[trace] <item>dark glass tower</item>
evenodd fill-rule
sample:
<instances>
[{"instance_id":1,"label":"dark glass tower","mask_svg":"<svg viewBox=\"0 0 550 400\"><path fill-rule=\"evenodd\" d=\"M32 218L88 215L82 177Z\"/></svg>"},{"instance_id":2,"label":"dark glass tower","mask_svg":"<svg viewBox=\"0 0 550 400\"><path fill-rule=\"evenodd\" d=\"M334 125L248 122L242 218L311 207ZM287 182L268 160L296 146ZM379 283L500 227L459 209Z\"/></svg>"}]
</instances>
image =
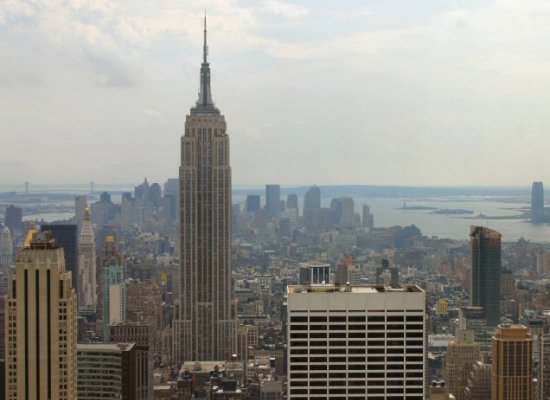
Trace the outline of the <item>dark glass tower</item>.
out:
<instances>
[{"instance_id":1,"label":"dark glass tower","mask_svg":"<svg viewBox=\"0 0 550 400\"><path fill-rule=\"evenodd\" d=\"M470 234L472 254L472 282L471 305L484 308L488 327L496 327L500 321L500 292L501 270L501 234L494 230L485 227L477 226L472 226Z\"/></svg>"},{"instance_id":2,"label":"dark glass tower","mask_svg":"<svg viewBox=\"0 0 550 400\"><path fill-rule=\"evenodd\" d=\"M533 182L532 186L531 199L531 222L537 223L541 223L545 221L544 210L544 197L543 182Z\"/></svg>"},{"instance_id":3,"label":"dark glass tower","mask_svg":"<svg viewBox=\"0 0 550 400\"><path fill-rule=\"evenodd\" d=\"M70 271L72 276L72 285L76 292L78 297L79 268L78 257L78 226L74 224L61 224L57 225L53 224L45 224L41 226L41 231L50 231L58 245L63 248L64 252L65 266L66 270Z\"/></svg>"}]
</instances>

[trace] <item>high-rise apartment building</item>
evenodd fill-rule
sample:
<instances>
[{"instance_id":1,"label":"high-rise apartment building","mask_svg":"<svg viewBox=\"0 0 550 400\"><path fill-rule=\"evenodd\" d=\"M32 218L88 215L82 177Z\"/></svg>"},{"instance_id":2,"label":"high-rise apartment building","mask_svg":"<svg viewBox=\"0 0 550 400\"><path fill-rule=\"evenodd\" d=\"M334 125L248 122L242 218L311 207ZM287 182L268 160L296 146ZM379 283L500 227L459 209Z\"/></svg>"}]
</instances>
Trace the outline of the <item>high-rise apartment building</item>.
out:
<instances>
[{"instance_id":1,"label":"high-rise apartment building","mask_svg":"<svg viewBox=\"0 0 550 400\"><path fill-rule=\"evenodd\" d=\"M470 234L471 241L472 261L472 279L471 304L473 306L483 307L488 327L493 328L497 326L500 321L500 303L501 269L501 233L486 227L476 226L472 226Z\"/></svg>"},{"instance_id":2,"label":"high-rise apartment building","mask_svg":"<svg viewBox=\"0 0 550 400\"><path fill-rule=\"evenodd\" d=\"M79 279L78 248L78 227L74 224L45 224L41 226L41 231L50 231L53 235L56 242L63 249L65 260L65 266L66 270L70 271L72 275L72 283L78 298L79 294L78 285Z\"/></svg>"},{"instance_id":3,"label":"high-rise apartment building","mask_svg":"<svg viewBox=\"0 0 550 400\"><path fill-rule=\"evenodd\" d=\"M79 266L80 270L79 275L79 300L78 305L79 311L88 314L94 314L96 311L97 299L96 260L96 249L94 233L91 220L90 209L86 207L80 233L79 250Z\"/></svg>"},{"instance_id":4,"label":"high-rise apartment building","mask_svg":"<svg viewBox=\"0 0 550 400\"><path fill-rule=\"evenodd\" d=\"M543 182L533 182L532 186L531 199L531 221L535 223L540 223L545 221L544 208L544 195Z\"/></svg>"},{"instance_id":5,"label":"high-rise apartment building","mask_svg":"<svg viewBox=\"0 0 550 400\"><path fill-rule=\"evenodd\" d=\"M133 400L137 398L137 388L136 384L137 374L137 364L135 343L90 343L82 344L78 343L77 348L77 355L78 375L77 386L78 400L116 399L125 400Z\"/></svg>"},{"instance_id":6,"label":"high-rise apartment building","mask_svg":"<svg viewBox=\"0 0 550 400\"><path fill-rule=\"evenodd\" d=\"M295 399L398 399L425 399L425 364L426 360L425 333L425 293L418 286L405 286L401 287L334 285L292 286L288 287L287 317L288 353L288 399Z\"/></svg>"},{"instance_id":7,"label":"high-rise apartment building","mask_svg":"<svg viewBox=\"0 0 550 400\"><path fill-rule=\"evenodd\" d=\"M531 334L526 326L513 324L511 325L499 325L493 338L492 367L492 400L528 400L533 399L534 391L533 383L532 346Z\"/></svg>"},{"instance_id":8,"label":"high-rise apartment building","mask_svg":"<svg viewBox=\"0 0 550 400\"><path fill-rule=\"evenodd\" d=\"M277 216L281 211L280 185L272 184L268 184L265 189L266 197L266 206L265 208L268 214L272 216Z\"/></svg>"},{"instance_id":9,"label":"high-rise apartment building","mask_svg":"<svg viewBox=\"0 0 550 400\"><path fill-rule=\"evenodd\" d=\"M445 366L443 372L443 377L445 381L448 392L454 395L457 400L464 399L464 392L467 385L467 381L470 370L475 362L481 361L482 357L480 348L480 344L474 341L474 331L458 331L454 339L449 343L445 359Z\"/></svg>"},{"instance_id":10,"label":"high-rise apartment building","mask_svg":"<svg viewBox=\"0 0 550 400\"><path fill-rule=\"evenodd\" d=\"M66 271L63 251L49 231L37 232L30 231L28 239L18 255L15 272L10 280L7 301L6 316L6 391L8 400L24 399L28 400L49 399L72 400L77 398L76 374L77 366L76 350L77 334L77 302L70 271Z\"/></svg>"},{"instance_id":11,"label":"high-rise apartment building","mask_svg":"<svg viewBox=\"0 0 550 400\"><path fill-rule=\"evenodd\" d=\"M180 197L181 304L178 318L174 323L173 358L179 365L185 361L228 360L236 347L236 333L237 329L236 308L233 298L231 267L231 245L232 240L231 217L231 174L229 140L225 119L212 100L210 81L210 68L207 60L206 21L205 17L203 60L200 73L199 99L186 118L185 133L181 138Z\"/></svg>"}]
</instances>

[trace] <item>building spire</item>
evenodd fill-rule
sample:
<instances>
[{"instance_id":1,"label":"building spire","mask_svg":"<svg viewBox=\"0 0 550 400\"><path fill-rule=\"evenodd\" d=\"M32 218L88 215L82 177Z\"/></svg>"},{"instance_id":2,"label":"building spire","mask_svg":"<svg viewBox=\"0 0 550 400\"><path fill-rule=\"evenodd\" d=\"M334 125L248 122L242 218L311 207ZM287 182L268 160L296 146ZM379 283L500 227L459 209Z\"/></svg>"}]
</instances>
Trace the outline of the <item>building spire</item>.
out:
<instances>
[{"instance_id":1,"label":"building spire","mask_svg":"<svg viewBox=\"0 0 550 400\"><path fill-rule=\"evenodd\" d=\"M206 11L205 9L204 22L204 32L203 53L203 63L207 63L208 48L207 43L207 22Z\"/></svg>"},{"instance_id":2,"label":"building spire","mask_svg":"<svg viewBox=\"0 0 550 400\"><path fill-rule=\"evenodd\" d=\"M207 33L207 26L206 13L205 11L204 20L204 27L203 32L204 36L203 47L203 60L200 71L200 82L199 97L195 106L191 110L191 114L219 114L219 110L214 105L211 94L210 77L210 69L207 57L208 56Z\"/></svg>"}]
</instances>

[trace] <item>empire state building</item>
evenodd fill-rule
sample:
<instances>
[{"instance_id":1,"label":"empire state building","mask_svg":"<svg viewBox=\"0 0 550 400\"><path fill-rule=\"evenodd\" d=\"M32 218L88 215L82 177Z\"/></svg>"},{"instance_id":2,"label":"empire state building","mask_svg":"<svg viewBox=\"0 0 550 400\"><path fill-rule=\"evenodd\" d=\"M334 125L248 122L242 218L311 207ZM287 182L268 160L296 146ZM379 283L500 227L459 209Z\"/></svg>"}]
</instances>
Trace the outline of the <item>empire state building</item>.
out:
<instances>
[{"instance_id":1,"label":"empire state building","mask_svg":"<svg viewBox=\"0 0 550 400\"><path fill-rule=\"evenodd\" d=\"M215 106L211 97L210 70L208 59L206 20L205 16L204 31L203 60L200 71L200 83L199 98L186 117L185 132L181 139L181 165L179 171L180 195L180 215L181 301L179 309L179 319L174 322L173 352L174 362L180 364L185 361L228 360L236 348L236 309L232 293L231 258L231 169L229 161L229 138L227 134L225 118Z\"/></svg>"}]
</instances>

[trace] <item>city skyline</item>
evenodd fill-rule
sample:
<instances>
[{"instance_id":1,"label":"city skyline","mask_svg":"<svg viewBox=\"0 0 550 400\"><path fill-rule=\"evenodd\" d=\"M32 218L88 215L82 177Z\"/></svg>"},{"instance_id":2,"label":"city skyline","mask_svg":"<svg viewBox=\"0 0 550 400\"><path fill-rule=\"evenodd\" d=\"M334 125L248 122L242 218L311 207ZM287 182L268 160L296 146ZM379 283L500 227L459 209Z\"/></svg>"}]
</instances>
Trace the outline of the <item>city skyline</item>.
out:
<instances>
[{"instance_id":1,"label":"city skyline","mask_svg":"<svg viewBox=\"0 0 550 400\"><path fill-rule=\"evenodd\" d=\"M259 185L272 181L285 185L316 184L517 185L544 179L544 127L549 121L544 109L549 82L545 75L549 55L544 42L550 5L540 2L470 2L462 5L373 1L364 5L344 1L338 6L308 2L206 2L200 6L167 1L155 10L140 2L124 5L107 0L99 2L73 1L65 6L49 1L4 3L0 11L0 47L8 60L0 71L3 116L0 126L9 145L0 150L0 166L12 182L44 182L46 170L31 170L25 159L47 152L61 182L76 182L89 172L76 168L65 168L67 154L81 153L80 165L94 165L94 176L83 178L106 182L135 181L147 174L154 182L175 174L178 155L170 144L181 134L183 106L192 102L196 88L193 65L203 8L208 10L216 57L218 101L232 121L231 133L237 150L233 153L234 181ZM501 166L499 174L479 171L468 159L489 159ZM102 154L102 163L96 163L94 154ZM16 150L26 146L26 157ZM315 152L307 148L315 141ZM26 145L30 137L35 147Z\"/></svg>"}]
</instances>

